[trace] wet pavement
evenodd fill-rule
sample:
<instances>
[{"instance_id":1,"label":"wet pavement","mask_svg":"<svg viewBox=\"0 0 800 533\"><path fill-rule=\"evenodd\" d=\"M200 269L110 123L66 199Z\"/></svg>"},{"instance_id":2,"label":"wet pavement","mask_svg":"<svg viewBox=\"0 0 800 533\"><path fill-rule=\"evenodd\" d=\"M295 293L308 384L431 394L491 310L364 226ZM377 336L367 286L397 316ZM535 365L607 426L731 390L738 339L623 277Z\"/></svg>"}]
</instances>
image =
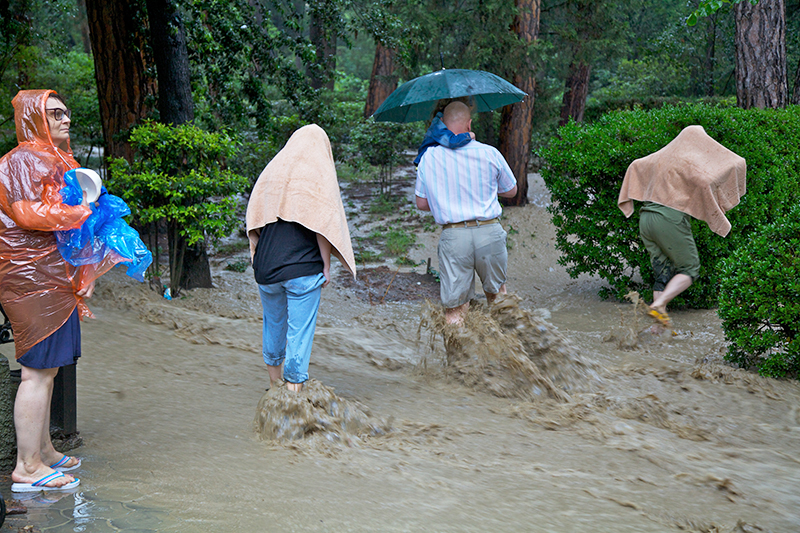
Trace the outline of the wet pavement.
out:
<instances>
[{"instance_id":1,"label":"wet pavement","mask_svg":"<svg viewBox=\"0 0 800 533\"><path fill-rule=\"evenodd\" d=\"M67 492L11 493L8 487L4 487L3 493L9 506L13 505L12 498L28 509L26 514L7 515L2 529L16 531L67 532L91 533L96 532L121 532L132 533L185 531L185 527L179 527L179 523L165 511L138 504L136 496L132 494L127 497L121 494L113 495L101 495L91 490L78 490Z\"/></svg>"}]
</instances>

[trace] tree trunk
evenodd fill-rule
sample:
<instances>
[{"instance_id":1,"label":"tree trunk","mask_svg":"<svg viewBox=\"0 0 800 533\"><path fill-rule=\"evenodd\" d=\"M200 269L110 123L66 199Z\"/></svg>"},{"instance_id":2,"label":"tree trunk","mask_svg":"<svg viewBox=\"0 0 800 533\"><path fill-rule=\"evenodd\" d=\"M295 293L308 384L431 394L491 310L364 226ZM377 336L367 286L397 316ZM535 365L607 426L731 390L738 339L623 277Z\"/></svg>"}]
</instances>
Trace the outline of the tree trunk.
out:
<instances>
[{"instance_id":1,"label":"tree trunk","mask_svg":"<svg viewBox=\"0 0 800 533\"><path fill-rule=\"evenodd\" d=\"M180 125L193 120L193 105L188 55L185 30L181 16L172 0L147 0L148 16L150 27L150 38L157 70L158 84L158 106L161 122L167 124Z\"/></svg>"},{"instance_id":2,"label":"tree trunk","mask_svg":"<svg viewBox=\"0 0 800 533\"><path fill-rule=\"evenodd\" d=\"M194 117L189 64L185 30L182 19L175 3L171 0L147 0L148 14L151 31L151 41L158 74L158 105L161 122L177 126L192 121ZM205 241L201 241L190 247L186 245L185 238L179 234L180 229L176 224L171 244L175 249L171 251L170 258L178 263L170 265L171 274L175 276L170 279L173 295L177 295L178 289L209 288L213 287Z\"/></svg>"},{"instance_id":3,"label":"tree trunk","mask_svg":"<svg viewBox=\"0 0 800 533\"><path fill-rule=\"evenodd\" d=\"M205 241L200 241L192 246L186 246L183 257L183 268L180 286L182 289L209 288L213 287L212 277L211 275L208 256Z\"/></svg>"},{"instance_id":4,"label":"tree trunk","mask_svg":"<svg viewBox=\"0 0 800 533\"><path fill-rule=\"evenodd\" d=\"M788 96L785 38L785 0L760 0L756 6L744 1L735 6L736 35L735 39L736 51L737 104L741 108L781 108L787 106Z\"/></svg>"},{"instance_id":5,"label":"tree trunk","mask_svg":"<svg viewBox=\"0 0 800 533\"><path fill-rule=\"evenodd\" d=\"M364 117L366 118L372 115L389 95L397 88L397 77L394 73L396 50L385 47L380 41L376 41L376 47L373 65L364 112Z\"/></svg>"},{"instance_id":6,"label":"tree trunk","mask_svg":"<svg viewBox=\"0 0 800 533\"><path fill-rule=\"evenodd\" d=\"M123 157L130 162L132 154L127 133L153 110L147 105L156 88L155 80L147 75L147 60L144 53L146 41L134 7L129 2L122 0L85 0L94 62L104 142L105 157Z\"/></svg>"},{"instance_id":7,"label":"tree trunk","mask_svg":"<svg viewBox=\"0 0 800 533\"><path fill-rule=\"evenodd\" d=\"M513 84L528 94L524 101L503 108L500 129L500 145L499 149L506 159L517 180L518 190L517 195L505 202L509 205L521 206L527 204L528 185L527 180L527 170L530 152L533 110L536 86L535 71L526 51L526 61L518 70L514 77ZM538 39L541 0L514 0L518 13L513 23L512 30L522 42L528 45Z\"/></svg>"},{"instance_id":8,"label":"tree trunk","mask_svg":"<svg viewBox=\"0 0 800 533\"><path fill-rule=\"evenodd\" d=\"M332 91L334 89L337 39L336 32L331 26L329 19L332 15L333 6L328 2L323 1L318 3L310 12L309 38L315 48L316 64L308 67L307 72L312 88L316 90L324 87Z\"/></svg>"},{"instance_id":9,"label":"tree trunk","mask_svg":"<svg viewBox=\"0 0 800 533\"><path fill-rule=\"evenodd\" d=\"M707 17L706 30L706 53L704 63L705 93L707 97L713 97L715 93L714 81L715 77L716 53L717 13Z\"/></svg>"},{"instance_id":10,"label":"tree trunk","mask_svg":"<svg viewBox=\"0 0 800 533\"><path fill-rule=\"evenodd\" d=\"M566 125L571 117L575 122L582 123L588 94L591 69L591 65L579 60L573 60L570 65L569 72L565 85L565 91L563 96L559 126Z\"/></svg>"}]
</instances>

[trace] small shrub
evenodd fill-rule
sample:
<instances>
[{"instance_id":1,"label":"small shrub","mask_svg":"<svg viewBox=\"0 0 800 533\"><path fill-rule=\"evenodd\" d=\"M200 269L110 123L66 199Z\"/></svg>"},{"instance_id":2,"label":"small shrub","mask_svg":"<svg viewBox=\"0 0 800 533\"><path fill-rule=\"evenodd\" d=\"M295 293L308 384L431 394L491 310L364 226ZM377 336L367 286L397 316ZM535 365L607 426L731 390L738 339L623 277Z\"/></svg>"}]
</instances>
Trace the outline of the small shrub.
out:
<instances>
[{"instance_id":1,"label":"small shrub","mask_svg":"<svg viewBox=\"0 0 800 533\"><path fill-rule=\"evenodd\" d=\"M421 264L413 260L406 256L404 256L397 259L396 258L395 264L399 266L419 266L417 265ZM423 260L422 264L424 264Z\"/></svg>"},{"instance_id":2,"label":"small shrub","mask_svg":"<svg viewBox=\"0 0 800 533\"><path fill-rule=\"evenodd\" d=\"M156 243L160 223L166 222L169 252L170 286L173 297L177 297L184 283L183 273L186 248L202 241L213 242L231 233L240 223L237 213L237 195L247 187L247 179L229 169L227 162L237 156L239 149L237 141L224 132L206 132L191 124L173 126L152 122L145 122L132 130L129 140L135 152L132 164L120 157L110 161L107 187L118 194L128 203L136 223L147 225L153 229ZM154 251L154 271L160 272L158 247Z\"/></svg>"},{"instance_id":3,"label":"small shrub","mask_svg":"<svg viewBox=\"0 0 800 533\"><path fill-rule=\"evenodd\" d=\"M726 359L745 368L756 367L762 375L774 377L798 376L800 369L800 204L785 218L766 226L722 263L720 270L720 284L719 313L729 346Z\"/></svg>"},{"instance_id":4,"label":"small shrub","mask_svg":"<svg viewBox=\"0 0 800 533\"><path fill-rule=\"evenodd\" d=\"M401 199L384 194L379 194L373 201L369 208L369 214L386 215L391 214L397 211L401 203Z\"/></svg>"},{"instance_id":5,"label":"small shrub","mask_svg":"<svg viewBox=\"0 0 800 533\"><path fill-rule=\"evenodd\" d=\"M416 240L416 236L403 230L391 230L386 237L386 253L391 256L405 256Z\"/></svg>"},{"instance_id":6,"label":"small shrub","mask_svg":"<svg viewBox=\"0 0 800 533\"><path fill-rule=\"evenodd\" d=\"M225 266L225 270L241 273L245 272L250 265L250 260L239 260L234 262L229 263Z\"/></svg>"},{"instance_id":7,"label":"small shrub","mask_svg":"<svg viewBox=\"0 0 800 533\"><path fill-rule=\"evenodd\" d=\"M353 126L350 132L350 140L357 150L358 154L355 159L379 168L379 191L381 195L389 195L390 187L394 168L401 164L407 159L404 153L412 144L415 134L415 126L388 122L375 122L371 118Z\"/></svg>"},{"instance_id":8,"label":"small shrub","mask_svg":"<svg viewBox=\"0 0 800 533\"><path fill-rule=\"evenodd\" d=\"M354 253L356 263L361 263L361 264L379 261L381 258L381 254L370 250L359 250Z\"/></svg>"}]
</instances>

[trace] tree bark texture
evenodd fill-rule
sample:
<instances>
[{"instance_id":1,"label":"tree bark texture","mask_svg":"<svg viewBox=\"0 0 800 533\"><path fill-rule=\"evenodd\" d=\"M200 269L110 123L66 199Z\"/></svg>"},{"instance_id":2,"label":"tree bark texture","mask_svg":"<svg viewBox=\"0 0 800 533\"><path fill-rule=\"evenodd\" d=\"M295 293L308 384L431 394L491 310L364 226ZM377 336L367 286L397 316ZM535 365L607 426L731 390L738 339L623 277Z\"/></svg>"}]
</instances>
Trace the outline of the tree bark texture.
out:
<instances>
[{"instance_id":1,"label":"tree bark texture","mask_svg":"<svg viewBox=\"0 0 800 533\"><path fill-rule=\"evenodd\" d=\"M140 23L130 2L123 0L85 0L93 55L104 141L105 157L122 157L131 162L132 151L127 139L128 133L136 124L151 113L150 101L156 90L155 80L147 74L147 60L145 56L146 40Z\"/></svg>"},{"instance_id":2,"label":"tree bark texture","mask_svg":"<svg viewBox=\"0 0 800 533\"><path fill-rule=\"evenodd\" d=\"M591 71L591 65L579 60L573 60L570 65L568 74L565 85L565 90L562 102L559 126L566 125L571 117L575 122L582 123L585 110L589 87L589 82Z\"/></svg>"},{"instance_id":3,"label":"tree bark texture","mask_svg":"<svg viewBox=\"0 0 800 533\"><path fill-rule=\"evenodd\" d=\"M706 28L706 51L704 63L705 92L706 96L711 97L715 95L714 77L716 62L716 50L717 18L718 14L707 17Z\"/></svg>"},{"instance_id":4,"label":"tree bark texture","mask_svg":"<svg viewBox=\"0 0 800 533\"><path fill-rule=\"evenodd\" d=\"M322 13L325 8L324 4L311 11L309 31L309 38L315 48L316 60L316 65L310 66L307 70L312 88L316 90L324 87L330 90L334 90L335 79L336 51L337 39L336 32L328 27L329 23L326 14L330 17L330 13Z\"/></svg>"},{"instance_id":5,"label":"tree bark texture","mask_svg":"<svg viewBox=\"0 0 800 533\"><path fill-rule=\"evenodd\" d=\"M735 39L736 55L737 105L743 108L781 108L787 105L788 95L785 38L785 0L760 0L756 6L744 1L735 6L736 35Z\"/></svg>"},{"instance_id":6,"label":"tree bark texture","mask_svg":"<svg viewBox=\"0 0 800 533\"><path fill-rule=\"evenodd\" d=\"M189 64L185 30L182 19L173 0L147 0L147 4L151 44L157 69L158 87L158 106L161 123L177 125L192 121L194 117Z\"/></svg>"},{"instance_id":7,"label":"tree bark texture","mask_svg":"<svg viewBox=\"0 0 800 533\"><path fill-rule=\"evenodd\" d=\"M517 180L518 190L517 195L505 202L509 205L521 206L527 204L528 185L527 180L527 169L530 155L533 109L536 86L535 72L530 60L526 60L514 77L513 83L528 95L523 101L503 108L500 129L500 144L499 149L506 159ZM511 29L525 45L535 42L538 37L539 29L541 0L514 0L518 11Z\"/></svg>"},{"instance_id":8,"label":"tree bark texture","mask_svg":"<svg viewBox=\"0 0 800 533\"><path fill-rule=\"evenodd\" d=\"M179 125L191 122L194 118L189 64L185 28L176 4L171 0L147 0L151 39L158 76L158 105L161 123ZM175 249L170 253L171 263L170 267L171 275L171 284L176 295L179 289L208 288L213 287L205 242L201 241L189 248L176 223L172 244Z\"/></svg>"},{"instance_id":9,"label":"tree bark texture","mask_svg":"<svg viewBox=\"0 0 800 533\"><path fill-rule=\"evenodd\" d=\"M368 89L368 93L364 111L364 118L371 116L397 87L397 77L394 73L395 65L396 50L386 47L379 41L377 40L373 65Z\"/></svg>"}]
</instances>

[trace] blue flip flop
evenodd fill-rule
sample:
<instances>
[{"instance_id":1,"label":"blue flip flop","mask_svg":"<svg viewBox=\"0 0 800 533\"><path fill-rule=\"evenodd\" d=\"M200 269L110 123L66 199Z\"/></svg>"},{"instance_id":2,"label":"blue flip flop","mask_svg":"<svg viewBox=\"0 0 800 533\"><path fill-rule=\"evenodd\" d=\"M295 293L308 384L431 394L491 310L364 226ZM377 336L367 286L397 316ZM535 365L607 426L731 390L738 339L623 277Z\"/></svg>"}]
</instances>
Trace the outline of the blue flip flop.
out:
<instances>
[{"instance_id":1,"label":"blue flip flop","mask_svg":"<svg viewBox=\"0 0 800 533\"><path fill-rule=\"evenodd\" d=\"M77 464L69 467L60 466L69 461L72 457L64 455L61 460L49 466L59 472L69 472L77 469L81 467L82 462L80 458L75 458L78 460Z\"/></svg>"},{"instance_id":2,"label":"blue flip flop","mask_svg":"<svg viewBox=\"0 0 800 533\"><path fill-rule=\"evenodd\" d=\"M61 477L66 477L62 472L55 472L44 477L33 483L13 483L11 486L11 492L29 492L52 491L63 491L73 489L80 485L80 480L76 478L74 481L59 487L50 487L45 485Z\"/></svg>"}]
</instances>

